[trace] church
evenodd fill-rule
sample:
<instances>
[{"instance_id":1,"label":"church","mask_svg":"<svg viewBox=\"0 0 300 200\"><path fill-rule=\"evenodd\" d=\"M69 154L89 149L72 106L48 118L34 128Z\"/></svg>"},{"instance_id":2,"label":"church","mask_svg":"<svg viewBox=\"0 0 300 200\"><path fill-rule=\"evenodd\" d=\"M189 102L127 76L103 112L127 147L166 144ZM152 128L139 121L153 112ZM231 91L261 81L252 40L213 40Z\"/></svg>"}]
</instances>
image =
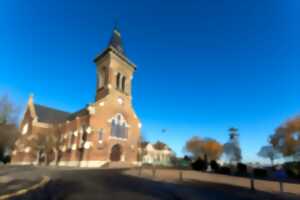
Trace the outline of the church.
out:
<instances>
[{"instance_id":1,"label":"church","mask_svg":"<svg viewBox=\"0 0 300 200\"><path fill-rule=\"evenodd\" d=\"M40 135L47 134L52 134L57 138L58 144L56 155L57 159L49 159L50 164L62 166L89 167L99 167L113 163L124 163L132 165L138 164L141 123L134 110L132 104L131 85L136 66L126 56L122 43L120 31L115 27L110 40L106 49L94 59L96 67L96 78L97 82L95 100L94 102L76 112L71 113L35 103L33 96L30 96L22 119L20 123L20 135L16 142L15 147L12 153L12 164L39 164L46 154L43 149L39 150L36 146L29 145L28 141L32 140Z\"/></svg>"}]
</instances>

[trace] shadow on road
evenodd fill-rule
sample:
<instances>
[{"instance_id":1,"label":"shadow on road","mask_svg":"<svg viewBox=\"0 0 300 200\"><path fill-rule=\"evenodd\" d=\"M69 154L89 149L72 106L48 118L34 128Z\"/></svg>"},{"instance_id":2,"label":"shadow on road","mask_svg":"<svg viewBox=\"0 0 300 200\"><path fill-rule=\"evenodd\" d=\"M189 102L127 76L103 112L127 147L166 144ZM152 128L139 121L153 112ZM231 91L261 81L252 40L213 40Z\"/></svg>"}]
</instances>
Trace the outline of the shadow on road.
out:
<instances>
[{"instance_id":1,"label":"shadow on road","mask_svg":"<svg viewBox=\"0 0 300 200\"><path fill-rule=\"evenodd\" d=\"M136 177L123 174L123 170L109 169L90 169L86 170L82 169L78 170L53 169L43 169L44 174L51 176L52 180L46 187L24 197L17 199L62 200L87 200L91 199L112 200L116 200L120 199L125 200L156 200L160 199L165 200L236 200L293 200L299 199L299 196L285 195L266 193L264 192L252 191L246 188L219 184L195 181L187 181L175 183L157 181L140 177Z\"/></svg>"},{"instance_id":2,"label":"shadow on road","mask_svg":"<svg viewBox=\"0 0 300 200\"><path fill-rule=\"evenodd\" d=\"M136 199L140 200L147 199L178 200L182 199L187 200L191 199L192 200L211 200L216 199L220 200L224 199L229 200L238 200L242 199L249 200L257 200L261 199L266 200L285 200L283 199L292 200L297 199L300 197L289 195L283 196L279 194L274 194L256 191L256 192L250 190L246 188L213 183L194 181L188 181L177 183L163 182L139 177L135 177L123 174L123 170L111 170L113 169L101 170L97 169L93 170L89 169L89 170L60 171L57 175L56 184L54 184L54 189L59 196L59 199L118 199L131 200Z\"/></svg>"}]
</instances>

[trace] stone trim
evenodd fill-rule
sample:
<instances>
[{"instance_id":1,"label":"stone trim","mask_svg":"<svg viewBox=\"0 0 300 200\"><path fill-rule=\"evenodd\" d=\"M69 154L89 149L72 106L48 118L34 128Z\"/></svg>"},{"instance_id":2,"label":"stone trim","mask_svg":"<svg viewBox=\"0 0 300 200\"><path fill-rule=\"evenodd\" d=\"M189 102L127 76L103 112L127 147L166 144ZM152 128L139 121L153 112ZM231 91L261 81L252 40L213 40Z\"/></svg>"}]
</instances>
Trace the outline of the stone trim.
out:
<instances>
[{"instance_id":1,"label":"stone trim","mask_svg":"<svg viewBox=\"0 0 300 200\"><path fill-rule=\"evenodd\" d=\"M142 164L142 162L138 161L133 161L132 164L136 166L141 166Z\"/></svg>"},{"instance_id":2,"label":"stone trim","mask_svg":"<svg viewBox=\"0 0 300 200\"><path fill-rule=\"evenodd\" d=\"M97 168L102 166L108 162L108 161L91 160L87 160L89 161L61 161L59 162L59 166L63 166L80 167Z\"/></svg>"},{"instance_id":3,"label":"stone trim","mask_svg":"<svg viewBox=\"0 0 300 200\"><path fill-rule=\"evenodd\" d=\"M32 165L33 163L34 162L22 161L20 162L14 162L9 165Z\"/></svg>"},{"instance_id":4,"label":"stone trim","mask_svg":"<svg viewBox=\"0 0 300 200\"><path fill-rule=\"evenodd\" d=\"M50 128L53 126L51 124L40 122L33 121L32 124L34 126L42 128Z\"/></svg>"},{"instance_id":5,"label":"stone trim","mask_svg":"<svg viewBox=\"0 0 300 200\"><path fill-rule=\"evenodd\" d=\"M127 138L116 137L114 136L109 136L109 139L114 140L128 141L127 140Z\"/></svg>"}]
</instances>

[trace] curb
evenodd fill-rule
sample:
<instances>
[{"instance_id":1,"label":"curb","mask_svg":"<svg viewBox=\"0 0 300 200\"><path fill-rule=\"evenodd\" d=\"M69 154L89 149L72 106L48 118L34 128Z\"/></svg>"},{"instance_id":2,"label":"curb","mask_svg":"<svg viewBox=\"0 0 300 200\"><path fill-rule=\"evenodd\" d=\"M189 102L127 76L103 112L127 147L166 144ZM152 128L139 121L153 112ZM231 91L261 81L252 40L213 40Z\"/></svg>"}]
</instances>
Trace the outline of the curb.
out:
<instances>
[{"instance_id":1,"label":"curb","mask_svg":"<svg viewBox=\"0 0 300 200\"><path fill-rule=\"evenodd\" d=\"M18 191L6 194L0 196L0 200L5 200L10 198L15 197L22 195L27 194L27 193L42 187L43 186L47 184L50 180L51 179L47 176L43 176L42 180L38 183L28 188L18 190Z\"/></svg>"}]
</instances>

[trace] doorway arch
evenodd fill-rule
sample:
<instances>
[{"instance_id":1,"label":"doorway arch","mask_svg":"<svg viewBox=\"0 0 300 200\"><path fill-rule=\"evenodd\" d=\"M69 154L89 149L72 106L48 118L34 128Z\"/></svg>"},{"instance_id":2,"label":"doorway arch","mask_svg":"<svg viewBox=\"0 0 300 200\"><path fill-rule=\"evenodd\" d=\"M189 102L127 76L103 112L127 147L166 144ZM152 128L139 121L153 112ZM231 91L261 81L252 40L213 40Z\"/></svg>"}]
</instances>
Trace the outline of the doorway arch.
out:
<instances>
[{"instance_id":1,"label":"doorway arch","mask_svg":"<svg viewBox=\"0 0 300 200\"><path fill-rule=\"evenodd\" d=\"M122 148L120 144L116 144L114 145L113 145L111 149L110 160L113 161L121 161L122 149Z\"/></svg>"}]
</instances>

